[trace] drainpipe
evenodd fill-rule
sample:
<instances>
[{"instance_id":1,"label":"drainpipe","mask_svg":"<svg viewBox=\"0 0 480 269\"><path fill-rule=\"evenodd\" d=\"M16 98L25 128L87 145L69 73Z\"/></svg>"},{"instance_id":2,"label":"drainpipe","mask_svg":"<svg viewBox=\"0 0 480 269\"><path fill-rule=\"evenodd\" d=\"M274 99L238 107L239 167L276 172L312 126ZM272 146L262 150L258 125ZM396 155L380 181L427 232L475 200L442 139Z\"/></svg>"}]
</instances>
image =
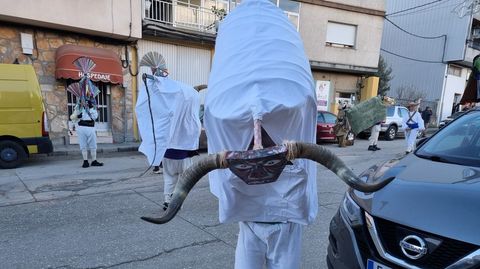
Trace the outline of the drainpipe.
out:
<instances>
[{"instance_id":1,"label":"drainpipe","mask_svg":"<svg viewBox=\"0 0 480 269\"><path fill-rule=\"evenodd\" d=\"M132 76L131 86L132 92L132 103L133 109L132 107L133 113L133 132L135 141L139 141L138 128L137 124L137 120L135 112L135 107L137 100L137 87L138 87L137 83L137 79L136 75L135 77ZM137 46L135 45L133 46L132 47L132 61L131 66L134 66L138 72L138 59Z\"/></svg>"}]
</instances>

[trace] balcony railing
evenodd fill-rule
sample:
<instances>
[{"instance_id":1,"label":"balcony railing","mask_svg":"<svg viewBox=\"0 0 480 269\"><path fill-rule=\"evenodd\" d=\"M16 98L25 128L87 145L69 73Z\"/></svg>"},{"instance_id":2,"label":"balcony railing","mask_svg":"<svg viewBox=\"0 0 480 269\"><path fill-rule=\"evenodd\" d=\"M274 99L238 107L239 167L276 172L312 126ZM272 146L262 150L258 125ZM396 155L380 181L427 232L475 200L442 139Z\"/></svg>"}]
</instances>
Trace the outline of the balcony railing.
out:
<instances>
[{"instance_id":1,"label":"balcony railing","mask_svg":"<svg viewBox=\"0 0 480 269\"><path fill-rule=\"evenodd\" d=\"M144 19L170 25L175 27L216 34L216 21L220 20L220 16L214 13L212 9L207 8L181 1L147 0L143 0L144 6Z\"/></svg>"}]
</instances>

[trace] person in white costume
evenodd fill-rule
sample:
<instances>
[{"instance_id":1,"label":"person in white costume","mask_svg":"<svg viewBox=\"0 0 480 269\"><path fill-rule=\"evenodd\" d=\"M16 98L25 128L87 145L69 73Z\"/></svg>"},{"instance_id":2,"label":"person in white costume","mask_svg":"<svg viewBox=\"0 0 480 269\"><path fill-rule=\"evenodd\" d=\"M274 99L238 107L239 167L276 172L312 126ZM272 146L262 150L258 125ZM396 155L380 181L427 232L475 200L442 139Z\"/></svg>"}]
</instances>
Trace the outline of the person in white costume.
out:
<instances>
[{"instance_id":1,"label":"person in white costume","mask_svg":"<svg viewBox=\"0 0 480 269\"><path fill-rule=\"evenodd\" d=\"M239 234L235 256L235 269L300 269L303 227L314 221L318 211L316 176L316 165L312 160L320 163L332 171L353 188L371 191L385 186L389 181L369 183L361 180L335 155L323 147L316 145L316 98L310 66L298 33L283 11L267 0L244 0L220 23L205 103L204 119L209 155L202 158L184 172L176 185L170 205L161 218L141 217L146 221L157 224L163 224L171 220L180 209L189 191L208 172L211 192L219 199L219 222L224 223L239 222Z\"/></svg>"},{"instance_id":2,"label":"person in white costume","mask_svg":"<svg viewBox=\"0 0 480 269\"><path fill-rule=\"evenodd\" d=\"M217 35L215 51L205 104L205 117L204 121L208 142L209 154L225 150L247 150L254 135L254 121L261 122L261 126L275 144L279 145L285 140L292 140L315 143L316 101L312 75L300 36L289 20L280 9L267 0L246 0L230 13L221 24ZM292 165L287 165L276 182L260 185L248 185L228 170L218 170L210 173L209 178L211 191L219 200L219 218L222 223L239 222L240 231L236 251L235 268L280 268L300 268L302 235L303 227L315 219L318 209L316 186L316 168L314 163L306 160L295 160Z\"/></svg>"},{"instance_id":3,"label":"person in white costume","mask_svg":"<svg viewBox=\"0 0 480 269\"><path fill-rule=\"evenodd\" d=\"M97 147L96 136L95 121L98 117L98 113L91 99L87 98L85 102L79 103L75 106L74 111L70 117L70 118L75 126L75 130L77 131L79 146L82 154L83 160L82 168L86 168L90 166L103 166L103 163L97 161ZM92 160L91 164L89 164L88 159L88 150L90 153Z\"/></svg>"},{"instance_id":4,"label":"person in white costume","mask_svg":"<svg viewBox=\"0 0 480 269\"><path fill-rule=\"evenodd\" d=\"M408 105L409 112L405 115L403 115L403 119L402 126L405 132L405 138L407 145L406 154L412 152L415 148L415 144L417 137L418 133L424 131L424 122L421 115L418 111L418 103L410 102Z\"/></svg>"},{"instance_id":5,"label":"person in white costume","mask_svg":"<svg viewBox=\"0 0 480 269\"><path fill-rule=\"evenodd\" d=\"M159 166L163 161L164 177L164 200L163 209L166 211L179 176L191 163L192 151L197 152L201 127L199 114L200 108L199 94L192 86L170 79L162 56L157 53L149 53L146 57L150 56L154 63L142 60L141 64L147 62L143 65L150 64L153 75L145 76L146 85L142 84L136 106L136 113L142 142L138 150L145 154L150 165Z\"/></svg>"}]
</instances>

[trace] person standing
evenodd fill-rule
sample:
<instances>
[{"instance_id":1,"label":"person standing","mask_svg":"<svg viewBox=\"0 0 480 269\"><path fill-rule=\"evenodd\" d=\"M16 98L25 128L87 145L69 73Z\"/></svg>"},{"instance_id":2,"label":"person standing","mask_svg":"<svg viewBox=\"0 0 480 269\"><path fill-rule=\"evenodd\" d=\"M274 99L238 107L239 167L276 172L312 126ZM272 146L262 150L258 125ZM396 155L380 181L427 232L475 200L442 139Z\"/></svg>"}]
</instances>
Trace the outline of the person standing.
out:
<instances>
[{"instance_id":1,"label":"person standing","mask_svg":"<svg viewBox=\"0 0 480 269\"><path fill-rule=\"evenodd\" d=\"M173 192L174 190L180 175L192 164L192 157L200 154L195 150L185 150L169 148L166 151L163 159L161 164L163 164L164 192L164 197L163 210L167 209L171 201Z\"/></svg>"},{"instance_id":2,"label":"person standing","mask_svg":"<svg viewBox=\"0 0 480 269\"><path fill-rule=\"evenodd\" d=\"M419 112L417 111L418 103L410 102L408 105L409 112L405 115L403 115L403 119L402 126L405 131L405 137L407 145L406 155L415 149L415 143L418 133L424 130L424 122Z\"/></svg>"},{"instance_id":3,"label":"person standing","mask_svg":"<svg viewBox=\"0 0 480 269\"><path fill-rule=\"evenodd\" d=\"M94 103L93 97L89 97L86 101L83 101L77 104L70 118L77 126L75 127L77 131L80 149L82 153L83 161L82 167L86 168L90 166L103 166L103 163L97 161L97 147L96 138L95 121L98 117L98 113ZM89 165L88 158L88 151L90 151L90 154L93 161Z\"/></svg>"},{"instance_id":4,"label":"person standing","mask_svg":"<svg viewBox=\"0 0 480 269\"><path fill-rule=\"evenodd\" d=\"M369 139L369 144L368 151L372 151L381 150L381 148L377 147L378 139L381 128L381 122L377 122L371 129L371 133Z\"/></svg>"},{"instance_id":5,"label":"person standing","mask_svg":"<svg viewBox=\"0 0 480 269\"><path fill-rule=\"evenodd\" d=\"M428 129L430 120L431 120L431 115L432 117L433 112L429 106L428 105L422 113L421 113L423 121L424 121L425 129L422 133L422 137L425 137L426 135L426 130Z\"/></svg>"}]
</instances>

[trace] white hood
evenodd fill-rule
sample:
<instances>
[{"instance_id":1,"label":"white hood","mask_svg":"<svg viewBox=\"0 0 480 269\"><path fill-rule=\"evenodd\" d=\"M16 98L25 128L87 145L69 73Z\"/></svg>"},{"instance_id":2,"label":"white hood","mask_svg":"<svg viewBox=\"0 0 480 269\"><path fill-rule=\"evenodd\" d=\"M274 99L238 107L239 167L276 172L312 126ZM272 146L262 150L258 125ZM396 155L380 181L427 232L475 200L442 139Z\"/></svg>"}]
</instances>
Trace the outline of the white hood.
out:
<instances>
[{"instance_id":1,"label":"white hood","mask_svg":"<svg viewBox=\"0 0 480 269\"><path fill-rule=\"evenodd\" d=\"M194 150L198 149L199 138L201 129L201 124L199 118L199 109L200 109L198 92L190 86L166 77L155 77L155 80L147 79L148 90L150 94L151 112L148 103L148 96L143 82L141 86L135 110L138 122L139 129L142 140L139 151L146 155L149 163L153 165L159 165L164 155L167 148L171 148L187 150ZM152 125L151 115L153 115L156 143L156 154Z\"/></svg>"},{"instance_id":2,"label":"white hood","mask_svg":"<svg viewBox=\"0 0 480 269\"><path fill-rule=\"evenodd\" d=\"M292 140L315 143L316 119L316 105L313 80L309 64L299 34L283 12L267 0L245 0L228 15L220 25L216 41L215 53L206 97L204 121L208 140L209 154L227 150L246 150L253 137L254 118L262 120L262 126L276 144L280 144L285 140ZM316 177L315 163L304 160L297 160L293 165L287 166L277 182L263 185L249 186L235 176L227 169L210 172L211 191L220 199L220 221L292 221L302 223L309 223L317 214Z\"/></svg>"}]
</instances>

